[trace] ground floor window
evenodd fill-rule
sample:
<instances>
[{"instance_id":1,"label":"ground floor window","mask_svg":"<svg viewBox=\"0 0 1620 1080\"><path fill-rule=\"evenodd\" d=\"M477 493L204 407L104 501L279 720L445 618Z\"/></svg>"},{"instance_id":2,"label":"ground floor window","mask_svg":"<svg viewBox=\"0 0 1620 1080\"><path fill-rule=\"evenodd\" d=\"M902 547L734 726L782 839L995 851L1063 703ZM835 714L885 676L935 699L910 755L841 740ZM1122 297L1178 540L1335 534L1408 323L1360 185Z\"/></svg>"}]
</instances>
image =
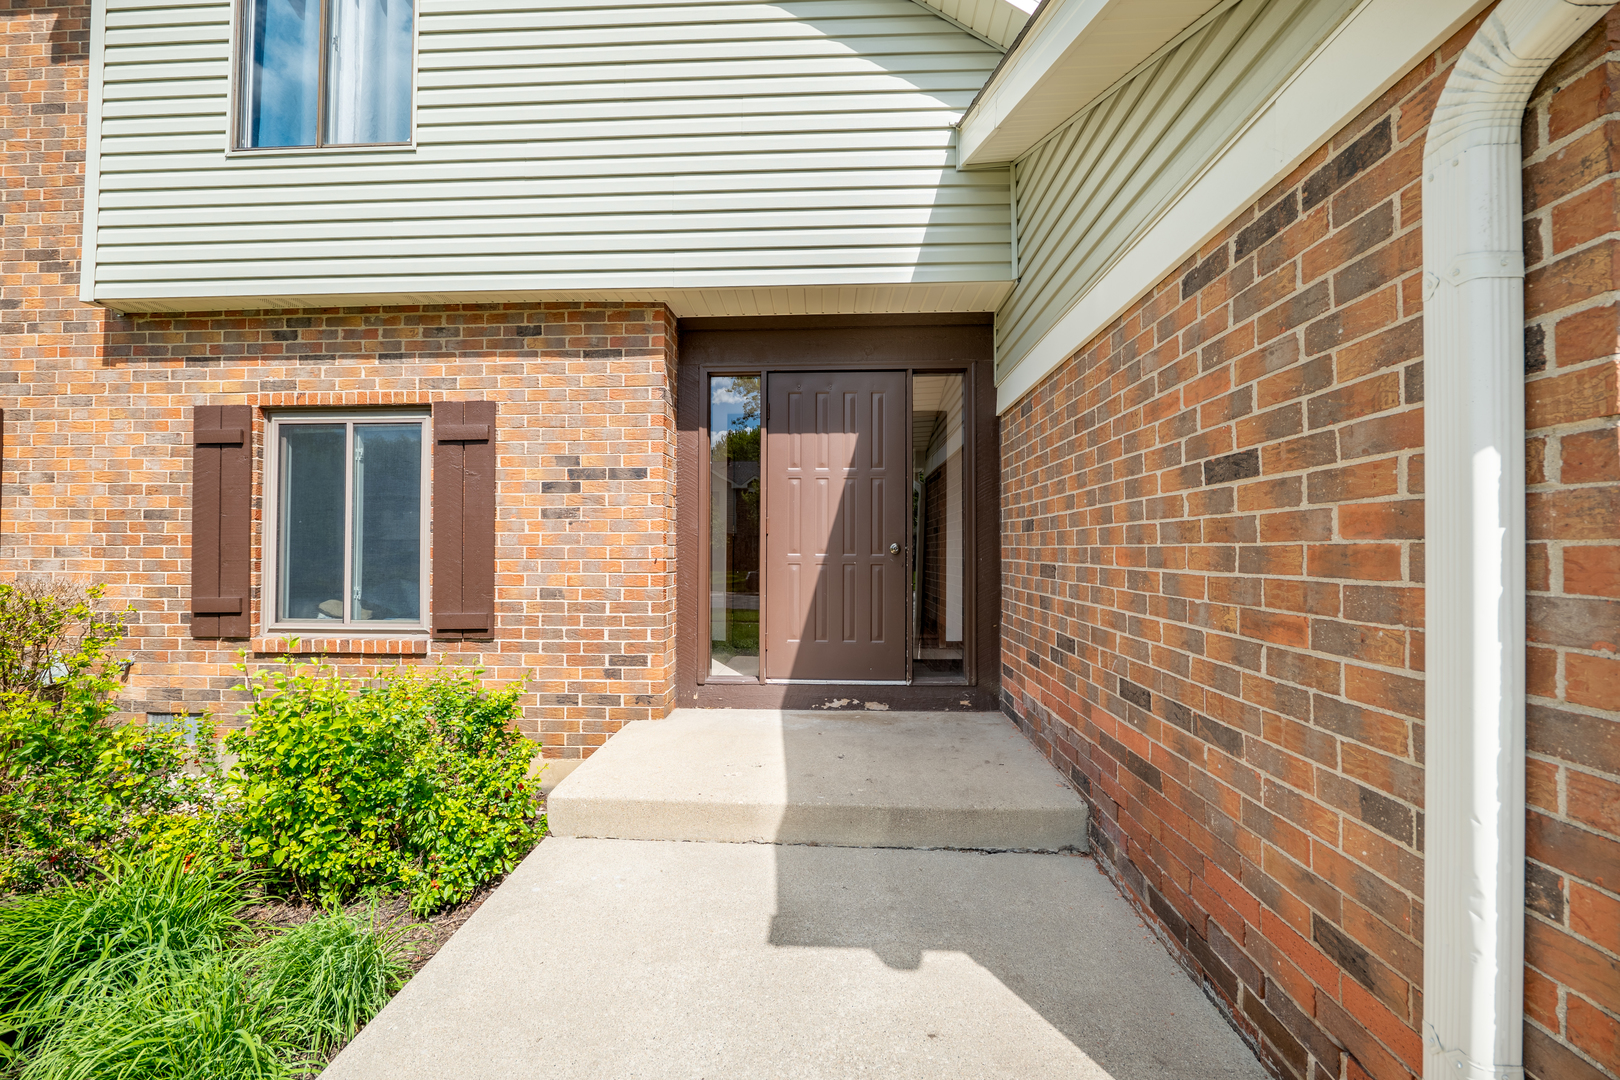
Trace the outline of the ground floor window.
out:
<instances>
[{"instance_id":1,"label":"ground floor window","mask_svg":"<svg viewBox=\"0 0 1620 1080\"><path fill-rule=\"evenodd\" d=\"M422 625L427 566L425 495L426 461L425 414L372 416L292 415L272 418L270 428L271 465L267 493L271 586L273 624Z\"/></svg>"}]
</instances>

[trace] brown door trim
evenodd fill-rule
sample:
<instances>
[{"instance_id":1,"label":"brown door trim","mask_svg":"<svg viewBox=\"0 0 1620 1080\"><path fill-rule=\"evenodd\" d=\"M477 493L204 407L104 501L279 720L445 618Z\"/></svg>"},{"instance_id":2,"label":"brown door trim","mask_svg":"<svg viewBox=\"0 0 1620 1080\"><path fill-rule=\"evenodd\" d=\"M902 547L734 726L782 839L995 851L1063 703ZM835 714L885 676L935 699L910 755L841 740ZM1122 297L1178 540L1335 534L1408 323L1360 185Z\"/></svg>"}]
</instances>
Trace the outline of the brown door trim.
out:
<instances>
[{"instance_id":1,"label":"brown door trim","mask_svg":"<svg viewBox=\"0 0 1620 1080\"><path fill-rule=\"evenodd\" d=\"M1000 604L999 451L992 372L993 340L989 314L958 315L852 316L681 320L676 395L677 442L676 553L677 652L675 704L684 707L820 708L841 700L854 709L875 701L896 709L995 709L999 707L999 610ZM965 685L793 684L707 680L706 628L708 557L707 381L710 374L768 374L772 371L893 370L916 374L963 372L971 406L965 419L968 453L963 457L972 496L966 499L964 581ZM913 549L908 513L907 559ZM910 381L906 379L908 425Z\"/></svg>"}]
</instances>

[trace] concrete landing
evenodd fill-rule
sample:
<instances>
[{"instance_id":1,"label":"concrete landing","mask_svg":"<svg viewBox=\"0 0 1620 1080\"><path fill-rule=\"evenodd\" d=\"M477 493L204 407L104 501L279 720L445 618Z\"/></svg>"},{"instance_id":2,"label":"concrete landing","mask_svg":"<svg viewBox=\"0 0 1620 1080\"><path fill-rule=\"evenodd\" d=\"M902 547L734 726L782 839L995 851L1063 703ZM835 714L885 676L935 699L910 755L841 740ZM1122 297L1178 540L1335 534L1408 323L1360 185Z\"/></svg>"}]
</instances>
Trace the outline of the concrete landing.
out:
<instances>
[{"instance_id":1,"label":"concrete landing","mask_svg":"<svg viewBox=\"0 0 1620 1080\"><path fill-rule=\"evenodd\" d=\"M1053 1080L1264 1080L1263 1067L1137 918L1092 860L1082 856L565 839L546 839L325 1071L325 1080L506 1080L513 1077L843 1080L850 1077Z\"/></svg>"},{"instance_id":2,"label":"concrete landing","mask_svg":"<svg viewBox=\"0 0 1620 1080\"><path fill-rule=\"evenodd\" d=\"M783 712L772 710L678 710L664 720L629 723L550 792L546 812L551 836L1047 852L1086 850L1087 807L1008 720L998 713Z\"/></svg>"}]
</instances>

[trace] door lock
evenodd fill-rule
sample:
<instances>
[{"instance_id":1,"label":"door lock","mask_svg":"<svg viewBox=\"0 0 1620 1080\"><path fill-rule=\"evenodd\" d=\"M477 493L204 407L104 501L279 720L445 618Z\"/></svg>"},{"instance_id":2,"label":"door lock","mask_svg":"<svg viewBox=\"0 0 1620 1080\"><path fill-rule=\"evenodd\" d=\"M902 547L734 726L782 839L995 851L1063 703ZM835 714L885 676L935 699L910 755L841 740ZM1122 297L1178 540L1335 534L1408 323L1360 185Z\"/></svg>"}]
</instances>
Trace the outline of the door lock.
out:
<instances>
[{"instance_id":1,"label":"door lock","mask_svg":"<svg viewBox=\"0 0 1620 1080\"><path fill-rule=\"evenodd\" d=\"M898 543L891 543L889 546L889 553L892 555L898 555L900 550Z\"/></svg>"}]
</instances>

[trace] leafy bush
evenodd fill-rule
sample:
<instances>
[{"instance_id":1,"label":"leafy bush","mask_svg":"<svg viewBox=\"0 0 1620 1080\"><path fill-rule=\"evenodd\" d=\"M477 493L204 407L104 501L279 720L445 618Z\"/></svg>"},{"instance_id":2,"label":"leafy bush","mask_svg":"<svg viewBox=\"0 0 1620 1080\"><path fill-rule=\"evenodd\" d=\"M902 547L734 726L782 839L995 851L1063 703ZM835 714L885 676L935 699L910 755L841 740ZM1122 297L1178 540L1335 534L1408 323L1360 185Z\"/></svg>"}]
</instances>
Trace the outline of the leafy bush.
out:
<instances>
[{"instance_id":1,"label":"leafy bush","mask_svg":"<svg viewBox=\"0 0 1620 1080\"><path fill-rule=\"evenodd\" d=\"M405 888L417 913L466 899L485 881L512 868L540 836L527 769L535 747L511 728L521 686L490 692L465 670L439 669L429 674L397 669L372 682L344 679L328 668L287 665L247 680L249 726L227 740L240 761L230 780L241 804L241 831L246 857L268 869L284 887L334 906L368 885Z\"/></svg>"},{"instance_id":2,"label":"leafy bush","mask_svg":"<svg viewBox=\"0 0 1620 1080\"><path fill-rule=\"evenodd\" d=\"M60 698L62 688L83 676L100 674L111 649L121 640L125 627L120 617L98 609L104 590L99 586L84 587L42 578L26 578L0 584L0 695L19 695L35 698Z\"/></svg>"},{"instance_id":3,"label":"leafy bush","mask_svg":"<svg viewBox=\"0 0 1620 1080\"><path fill-rule=\"evenodd\" d=\"M244 901L244 879L238 875L221 876L208 868L187 870L179 859L116 861L109 877L24 898L0 908L0 1053L23 1051L50 1037L69 1017L94 1002L122 994L154 977L192 966L243 937L245 928L237 914Z\"/></svg>"},{"instance_id":4,"label":"leafy bush","mask_svg":"<svg viewBox=\"0 0 1620 1080\"><path fill-rule=\"evenodd\" d=\"M273 1028L287 1041L323 1055L346 1042L383 1007L408 976L400 932L374 929L370 921L336 910L281 933L253 951L249 960L252 995L270 1010Z\"/></svg>"},{"instance_id":5,"label":"leafy bush","mask_svg":"<svg viewBox=\"0 0 1620 1080\"><path fill-rule=\"evenodd\" d=\"M100 610L101 588L80 589L35 581L0 583L0 892L29 890L51 882L83 878L108 849L137 850L150 845L158 833L173 832L173 816L199 818L217 829L224 827L217 814L203 811L217 802L218 770L186 745L180 733L155 731L136 723L112 724L123 667L110 657L125 631L123 620ZM218 850L220 843L187 838L194 847ZM212 734L206 723L197 745L211 747Z\"/></svg>"}]
</instances>

